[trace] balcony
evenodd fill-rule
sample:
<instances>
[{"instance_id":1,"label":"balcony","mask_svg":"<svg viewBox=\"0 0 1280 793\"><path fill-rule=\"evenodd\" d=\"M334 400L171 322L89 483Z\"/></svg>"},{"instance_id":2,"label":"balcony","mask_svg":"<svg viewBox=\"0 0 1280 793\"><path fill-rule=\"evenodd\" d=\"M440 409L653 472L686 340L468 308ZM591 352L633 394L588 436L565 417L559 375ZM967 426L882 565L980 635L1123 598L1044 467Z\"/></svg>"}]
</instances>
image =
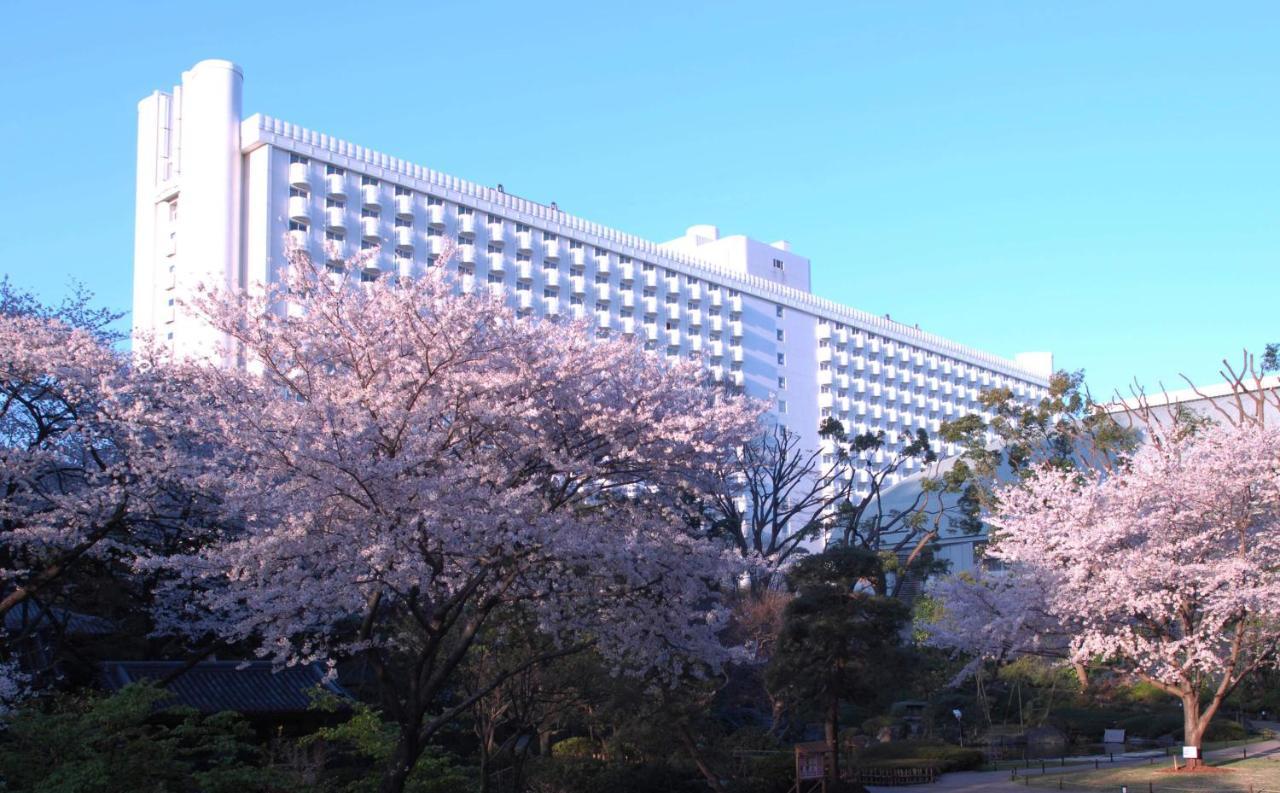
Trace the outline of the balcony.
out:
<instances>
[{"instance_id":1,"label":"balcony","mask_svg":"<svg viewBox=\"0 0 1280 793\"><path fill-rule=\"evenodd\" d=\"M624 307L629 308L633 308L635 304L635 296L633 292L629 291L621 291L619 294L620 304Z\"/></svg>"},{"instance_id":2,"label":"balcony","mask_svg":"<svg viewBox=\"0 0 1280 793\"><path fill-rule=\"evenodd\" d=\"M289 184L294 187L305 188L309 186L309 164L304 162L294 162L289 164L288 175Z\"/></svg>"},{"instance_id":3,"label":"balcony","mask_svg":"<svg viewBox=\"0 0 1280 793\"><path fill-rule=\"evenodd\" d=\"M495 299L502 299L505 295L505 284L498 282L487 282L486 287L488 294Z\"/></svg>"},{"instance_id":4,"label":"balcony","mask_svg":"<svg viewBox=\"0 0 1280 793\"><path fill-rule=\"evenodd\" d=\"M288 240L289 246L295 249L304 250L308 247L308 232L303 230L290 230L288 233ZM296 165L302 163L293 163Z\"/></svg>"},{"instance_id":5,"label":"balcony","mask_svg":"<svg viewBox=\"0 0 1280 793\"><path fill-rule=\"evenodd\" d=\"M595 286L596 299L608 301L611 297L611 286L607 283L597 283Z\"/></svg>"},{"instance_id":6,"label":"balcony","mask_svg":"<svg viewBox=\"0 0 1280 793\"><path fill-rule=\"evenodd\" d=\"M724 320L718 315L710 316L709 327L712 331L719 332L723 331L724 327Z\"/></svg>"},{"instance_id":7,"label":"balcony","mask_svg":"<svg viewBox=\"0 0 1280 793\"><path fill-rule=\"evenodd\" d=\"M435 255L439 255L443 253L445 248L444 238L440 236L431 236L427 238L427 249L430 254Z\"/></svg>"},{"instance_id":8,"label":"balcony","mask_svg":"<svg viewBox=\"0 0 1280 793\"><path fill-rule=\"evenodd\" d=\"M634 335L636 327L634 318L629 317L619 319L619 328L622 334L629 336Z\"/></svg>"},{"instance_id":9,"label":"balcony","mask_svg":"<svg viewBox=\"0 0 1280 793\"><path fill-rule=\"evenodd\" d=\"M458 228L460 233L471 235L475 234L476 223L474 214L459 215L458 222Z\"/></svg>"},{"instance_id":10,"label":"balcony","mask_svg":"<svg viewBox=\"0 0 1280 793\"><path fill-rule=\"evenodd\" d=\"M730 349L730 357L732 361L740 363L744 361L745 354L743 348L739 346L732 346Z\"/></svg>"},{"instance_id":11,"label":"balcony","mask_svg":"<svg viewBox=\"0 0 1280 793\"><path fill-rule=\"evenodd\" d=\"M534 297L532 291L518 291L517 304L518 308L523 309L533 309Z\"/></svg>"},{"instance_id":12,"label":"balcony","mask_svg":"<svg viewBox=\"0 0 1280 793\"><path fill-rule=\"evenodd\" d=\"M724 343L718 340L709 342L708 347L709 355L713 358L719 358L723 357L724 351Z\"/></svg>"},{"instance_id":13,"label":"balcony","mask_svg":"<svg viewBox=\"0 0 1280 793\"><path fill-rule=\"evenodd\" d=\"M585 278L580 276L575 277L571 277L570 281L572 292L576 294L585 294L586 288L585 290L586 285Z\"/></svg>"},{"instance_id":14,"label":"balcony","mask_svg":"<svg viewBox=\"0 0 1280 793\"><path fill-rule=\"evenodd\" d=\"M333 229L345 229L345 209L341 207L328 207L325 212L326 227Z\"/></svg>"},{"instance_id":15,"label":"balcony","mask_svg":"<svg viewBox=\"0 0 1280 793\"><path fill-rule=\"evenodd\" d=\"M587 252L586 247L570 248L571 258L573 263L584 267L587 262Z\"/></svg>"},{"instance_id":16,"label":"balcony","mask_svg":"<svg viewBox=\"0 0 1280 793\"><path fill-rule=\"evenodd\" d=\"M532 252L533 248L533 233L530 231L520 231L516 233L517 247L522 252Z\"/></svg>"},{"instance_id":17,"label":"balcony","mask_svg":"<svg viewBox=\"0 0 1280 793\"><path fill-rule=\"evenodd\" d=\"M585 306L580 304L571 304L569 315L572 320L576 321L581 320L586 318L586 314L587 312Z\"/></svg>"},{"instance_id":18,"label":"balcony","mask_svg":"<svg viewBox=\"0 0 1280 793\"><path fill-rule=\"evenodd\" d=\"M516 268L517 278L521 280L530 280L533 278L534 270L532 262L526 261L521 261L516 263Z\"/></svg>"},{"instance_id":19,"label":"balcony","mask_svg":"<svg viewBox=\"0 0 1280 793\"><path fill-rule=\"evenodd\" d=\"M397 254L396 259L396 266L398 274L402 278L408 278L413 276L413 260L411 256Z\"/></svg>"},{"instance_id":20,"label":"balcony","mask_svg":"<svg viewBox=\"0 0 1280 793\"><path fill-rule=\"evenodd\" d=\"M547 317L559 317L561 314L559 299L552 297L543 299L544 312Z\"/></svg>"},{"instance_id":21,"label":"balcony","mask_svg":"<svg viewBox=\"0 0 1280 793\"><path fill-rule=\"evenodd\" d=\"M648 287L656 287L658 278L655 270L650 270L643 273L642 278L644 285Z\"/></svg>"},{"instance_id":22,"label":"balcony","mask_svg":"<svg viewBox=\"0 0 1280 793\"><path fill-rule=\"evenodd\" d=\"M693 352L701 352L703 348L703 341L701 336L697 335L691 335L689 338L689 349Z\"/></svg>"},{"instance_id":23,"label":"balcony","mask_svg":"<svg viewBox=\"0 0 1280 793\"><path fill-rule=\"evenodd\" d=\"M336 198L345 198L347 194L346 189L346 179L344 174L327 174L325 179L326 191L327 195Z\"/></svg>"},{"instance_id":24,"label":"balcony","mask_svg":"<svg viewBox=\"0 0 1280 793\"><path fill-rule=\"evenodd\" d=\"M561 274L559 270L555 269L543 269L543 279L546 286L557 287L561 285Z\"/></svg>"},{"instance_id":25,"label":"balcony","mask_svg":"<svg viewBox=\"0 0 1280 793\"><path fill-rule=\"evenodd\" d=\"M702 299L703 293L703 287L699 284L692 284L687 287L687 297L689 300L698 301Z\"/></svg>"},{"instance_id":26,"label":"balcony","mask_svg":"<svg viewBox=\"0 0 1280 793\"><path fill-rule=\"evenodd\" d=\"M597 310L595 313L595 321L597 327L606 328L611 326L611 316L610 312L606 310L604 311Z\"/></svg>"},{"instance_id":27,"label":"balcony","mask_svg":"<svg viewBox=\"0 0 1280 793\"><path fill-rule=\"evenodd\" d=\"M558 239L543 240L543 254L545 258L550 259L557 260L561 257L562 251L562 242Z\"/></svg>"},{"instance_id":28,"label":"balcony","mask_svg":"<svg viewBox=\"0 0 1280 793\"><path fill-rule=\"evenodd\" d=\"M360 221L360 225L362 237L366 239L376 240L380 239L380 218L374 217L362 217Z\"/></svg>"},{"instance_id":29,"label":"balcony","mask_svg":"<svg viewBox=\"0 0 1280 793\"><path fill-rule=\"evenodd\" d=\"M656 325L646 324L644 327L644 337L649 341L656 341L658 338L658 329Z\"/></svg>"},{"instance_id":30,"label":"balcony","mask_svg":"<svg viewBox=\"0 0 1280 793\"><path fill-rule=\"evenodd\" d=\"M471 244L459 244L457 248L458 261L462 263L474 265L476 260L475 246Z\"/></svg>"},{"instance_id":31,"label":"balcony","mask_svg":"<svg viewBox=\"0 0 1280 793\"><path fill-rule=\"evenodd\" d=\"M304 221L309 219L309 199L305 196L290 196L288 200L288 215L291 220Z\"/></svg>"},{"instance_id":32,"label":"balcony","mask_svg":"<svg viewBox=\"0 0 1280 793\"><path fill-rule=\"evenodd\" d=\"M744 330L742 321L733 321L728 324L731 337L737 339L742 339Z\"/></svg>"},{"instance_id":33,"label":"balcony","mask_svg":"<svg viewBox=\"0 0 1280 793\"><path fill-rule=\"evenodd\" d=\"M413 248L414 240L413 228L401 226L395 228L395 236L396 246L400 248Z\"/></svg>"},{"instance_id":34,"label":"balcony","mask_svg":"<svg viewBox=\"0 0 1280 793\"><path fill-rule=\"evenodd\" d=\"M491 273L505 273L506 269L505 259L502 253L497 252L487 253L489 265L489 269Z\"/></svg>"},{"instance_id":35,"label":"balcony","mask_svg":"<svg viewBox=\"0 0 1280 793\"><path fill-rule=\"evenodd\" d=\"M730 371L728 380L734 387L743 387L745 381L744 372L740 371Z\"/></svg>"},{"instance_id":36,"label":"balcony","mask_svg":"<svg viewBox=\"0 0 1280 793\"><path fill-rule=\"evenodd\" d=\"M679 304L673 303L665 305L665 315L668 320L674 321L679 319L681 315L681 308Z\"/></svg>"},{"instance_id":37,"label":"balcony","mask_svg":"<svg viewBox=\"0 0 1280 793\"><path fill-rule=\"evenodd\" d=\"M414 216L414 201L412 195L402 194L395 196L395 214L399 217L411 220Z\"/></svg>"},{"instance_id":38,"label":"balcony","mask_svg":"<svg viewBox=\"0 0 1280 793\"><path fill-rule=\"evenodd\" d=\"M434 204L427 207L427 218L428 224L434 227L443 227L445 224L445 219L444 206L440 204Z\"/></svg>"},{"instance_id":39,"label":"balcony","mask_svg":"<svg viewBox=\"0 0 1280 793\"><path fill-rule=\"evenodd\" d=\"M656 315L658 312L658 302L656 297L643 297L643 302L644 310L646 315Z\"/></svg>"},{"instance_id":40,"label":"balcony","mask_svg":"<svg viewBox=\"0 0 1280 793\"><path fill-rule=\"evenodd\" d=\"M688 324L693 327L701 327L703 323L703 312L697 309L690 309L687 313Z\"/></svg>"},{"instance_id":41,"label":"balcony","mask_svg":"<svg viewBox=\"0 0 1280 793\"><path fill-rule=\"evenodd\" d=\"M603 274L607 274L613 271L612 264L609 256L606 254L595 258L596 272ZM624 276L624 280L628 280L632 277L629 274ZM624 265L629 271L632 265Z\"/></svg>"},{"instance_id":42,"label":"balcony","mask_svg":"<svg viewBox=\"0 0 1280 793\"><path fill-rule=\"evenodd\" d=\"M506 242L506 228L505 224L500 222L488 224L488 238L491 243L502 244Z\"/></svg>"},{"instance_id":43,"label":"balcony","mask_svg":"<svg viewBox=\"0 0 1280 793\"><path fill-rule=\"evenodd\" d=\"M635 276L635 269L634 264L629 262L618 265L619 278L623 281L633 281ZM607 257L598 260L597 269L601 268L601 262L607 263L609 261ZM607 270L599 270L603 272Z\"/></svg>"},{"instance_id":44,"label":"balcony","mask_svg":"<svg viewBox=\"0 0 1280 793\"><path fill-rule=\"evenodd\" d=\"M723 305L723 291L718 289L708 291L709 302L712 307L718 308Z\"/></svg>"},{"instance_id":45,"label":"balcony","mask_svg":"<svg viewBox=\"0 0 1280 793\"><path fill-rule=\"evenodd\" d=\"M725 375L725 369L721 366L709 366L709 372L713 380L717 382L722 381Z\"/></svg>"},{"instance_id":46,"label":"balcony","mask_svg":"<svg viewBox=\"0 0 1280 793\"><path fill-rule=\"evenodd\" d=\"M372 207L380 206L381 202L381 191L379 185L371 184L365 184L361 186L361 198L363 206Z\"/></svg>"},{"instance_id":47,"label":"balcony","mask_svg":"<svg viewBox=\"0 0 1280 793\"><path fill-rule=\"evenodd\" d=\"M728 301L729 309L731 313L741 313L743 309L743 300L741 295L735 295L730 297Z\"/></svg>"},{"instance_id":48,"label":"balcony","mask_svg":"<svg viewBox=\"0 0 1280 793\"><path fill-rule=\"evenodd\" d=\"M677 329L666 330L666 338L668 346L679 346L681 342L681 332Z\"/></svg>"}]
</instances>

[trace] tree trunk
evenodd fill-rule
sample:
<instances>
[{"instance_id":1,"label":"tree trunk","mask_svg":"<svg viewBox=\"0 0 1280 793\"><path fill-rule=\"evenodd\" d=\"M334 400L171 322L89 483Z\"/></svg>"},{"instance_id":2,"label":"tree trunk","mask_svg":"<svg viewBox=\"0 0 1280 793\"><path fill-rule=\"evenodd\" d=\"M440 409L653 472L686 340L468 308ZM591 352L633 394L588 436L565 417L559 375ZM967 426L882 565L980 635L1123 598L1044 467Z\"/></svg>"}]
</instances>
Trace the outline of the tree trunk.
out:
<instances>
[{"instance_id":1,"label":"tree trunk","mask_svg":"<svg viewBox=\"0 0 1280 793\"><path fill-rule=\"evenodd\" d=\"M409 776L416 763L421 751L416 739L415 731L405 730L402 725L401 733L399 737L390 763L385 772L379 787L379 793L403 793Z\"/></svg>"},{"instance_id":2,"label":"tree trunk","mask_svg":"<svg viewBox=\"0 0 1280 793\"><path fill-rule=\"evenodd\" d=\"M1198 692L1181 694L1184 713L1184 746L1195 747L1197 757L1186 759L1186 766L1187 770L1193 770L1203 765L1202 749L1203 737L1208 723L1202 717Z\"/></svg>"},{"instance_id":3,"label":"tree trunk","mask_svg":"<svg viewBox=\"0 0 1280 793\"><path fill-rule=\"evenodd\" d=\"M840 778L839 747L839 723L838 719L839 699L834 697L829 702L827 712L825 728L826 742L831 752L831 761L830 768L831 780L838 782Z\"/></svg>"},{"instance_id":4,"label":"tree trunk","mask_svg":"<svg viewBox=\"0 0 1280 793\"><path fill-rule=\"evenodd\" d=\"M1088 679L1087 670L1084 664L1076 661L1073 665L1073 669L1082 692L1087 691L1089 682Z\"/></svg>"},{"instance_id":5,"label":"tree trunk","mask_svg":"<svg viewBox=\"0 0 1280 793\"><path fill-rule=\"evenodd\" d=\"M717 774L709 767L698 748L696 742L686 726L682 724L678 728L679 735L688 753L710 788L717 793L726 793Z\"/></svg>"}]
</instances>

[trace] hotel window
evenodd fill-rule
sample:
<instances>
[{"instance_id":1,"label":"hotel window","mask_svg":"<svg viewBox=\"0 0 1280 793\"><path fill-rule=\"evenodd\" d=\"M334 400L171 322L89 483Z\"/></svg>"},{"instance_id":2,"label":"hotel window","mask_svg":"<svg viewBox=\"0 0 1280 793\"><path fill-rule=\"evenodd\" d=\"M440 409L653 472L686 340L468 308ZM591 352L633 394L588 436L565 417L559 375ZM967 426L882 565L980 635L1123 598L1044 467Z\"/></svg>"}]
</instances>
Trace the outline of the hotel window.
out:
<instances>
[{"instance_id":1,"label":"hotel window","mask_svg":"<svg viewBox=\"0 0 1280 793\"><path fill-rule=\"evenodd\" d=\"M375 218L379 217L379 212L377 208L371 208L367 207L361 209L361 218Z\"/></svg>"},{"instance_id":2,"label":"hotel window","mask_svg":"<svg viewBox=\"0 0 1280 793\"><path fill-rule=\"evenodd\" d=\"M178 202L175 200L168 202L168 218L170 223L176 222L178 215Z\"/></svg>"},{"instance_id":3,"label":"hotel window","mask_svg":"<svg viewBox=\"0 0 1280 793\"><path fill-rule=\"evenodd\" d=\"M466 206L459 205L457 208L457 214L460 216L468 216L473 214L474 212L473 208Z\"/></svg>"},{"instance_id":4,"label":"hotel window","mask_svg":"<svg viewBox=\"0 0 1280 793\"><path fill-rule=\"evenodd\" d=\"M786 377L779 376L777 380L779 389L786 389L787 385Z\"/></svg>"},{"instance_id":5,"label":"hotel window","mask_svg":"<svg viewBox=\"0 0 1280 793\"><path fill-rule=\"evenodd\" d=\"M394 196L407 196L412 195L412 191L409 189L398 185L394 187Z\"/></svg>"},{"instance_id":6,"label":"hotel window","mask_svg":"<svg viewBox=\"0 0 1280 793\"><path fill-rule=\"evenodd\" d=\"M785 353L777 353L777 365L785 365Z\"/></svg>"},{"instance_id":7,"label":"hotel window","mask_svg":"<svg viewBox=\"0 0 1280 793\"><path fill-rule=\"evenodd\" d=\"M380 273L376 271L366 270L362 270L360 278L361 282L371 282L376 281Z\"/></svg>"},{"instance_id":8,"label":"hotel window","mask_svg":"<svg viewBox=\"0 0 1280 793\"><path fill-rule=\"evenodd\" d=\"M300 163L305 164L309 163L309 159L307 157L294 153L290 153L290 163Z\"/></svg>"},{"instance_id":9,"label":"hotel window","mask_svg":"<svg viewBox=\"0 0 1280 793\"><path fill-rule=\"evenodd\" d=\"M487 277L487 283L503 283L503 278L501 274L495 273L489 273Z\"/></svg>"},{"instance_id":10,"label":"hotel window","mask_svg":"<svg viewBox=\"0 0 1280 793\"><path fill-rule=\"evenodd\" d=\"M366 175L361 175L361 182L362 186L367 186L371 185L375 186L379 184L379 182L377 178Z\"/></svg>"},{"instance_id":11,"label":"hotel window","mask_svg":"<svg viewBox=\"0 0 1280 793\"><path fill-rule=\"evenodd\" d=\"M501 246L491 243L487 245L487 252L491 254L499 254L503 251Z\"/></svg>"},{"instance_id":12,"label":"hotel window","mask_svg":"<svg viewBox=\"0 0 1280 793\"><path fill-rule=\"evenodd\" d=\"M619 255L619 262L622 264L628 264L632 262L631 257L623 255ZM643 265L647 267L652 267L652 265Z\"/></svg>"},{"instance_id":13,"label":"hotel window","mask_svg":"<svg viewBox=\"0 0 1280 793\"><path fill-rule=\"evenodd\" d=\"M345 175L345 169L327 163L326 168L326 175L337 175L341 176Z\"/></svg>"},{"instance_id":14,"label":"hotel window","mask_svg":"<svg viewBox=\"0 0 1280 793\"><path fill-rule=\"evenodd\" d=\"M609 277L607 273L597 273L595 277L595 284L609 284Z\"/></svg>"},{"instance_id":15,"label":"hotel window","mask_svg":"<svg viewBox=\"0 0 1280 793\"><path fill-rule=\"evenodd\" d=\"M776 317L781 319L784 315L784 308L780 305L776 307Z\"/></svg>"},{"instance_id":16,"label":"hotel window","mask_svg":"<svg viewBox=\"0 0 1280 793\"><path fill-rule=\"evenodd\" d=\"M308 230L308 226L305 222L294 220L290 220L289 225L289 231L300 231L305 232Z\"/></svg>"},{"instance_id":17,"label":"hotel window","mask_svg":"<svg viewBox=\"0 0 1280 793\"><path fill-rule=\"evenodd\" d=\"M557 289L554 287L544 287L544 298L553 298L557 297Z\"/></svg>"},{"instance_id":18,"label":"hotel window","mask_svg":"<svg viewBox=\"0 0 1280 793\"><path fill-rule=\"evenodd\" d=\"M526 281L518 281L516 284L516 291L527 292L532 290L532 286L530 282Z\"/></svg>"},{"instance_id":19,"label":"hotel window","mask_svg":"<svg viewBox=\"0 0 1280 793\"><path fill-rule=\"evenodd\" d=\"M325 233L326 240L334 242L341 242L345 240L345 233L337 230L326 230L326 235Z\"/></svg>"},{"instance_id":20,"label":"hotel window","mask_svg":"<svg viewBox=\"0 0 1280 793\"><path fill-rule=\"evenodd\" d=\"M341 209L345 208L345 200L334 198L326 198L326 208L335 209Z\"/></svg>"},{"instance_id":21,"label":"hotel window","mask_svg":"<svg viewBox=\"0 0 1280 793\"><path fill-rule=\"evenodd\" d=\"M576 240L569 240L568 245L569 249L574 250L583 248L583 242Z\"/></svg>"},{"instance_id":22,"label":"hotel window","mask_svg":"<svg viewBox=\"0 0 1280 793\"><path fill-rule=\"evenodd\" d=\"M581 295L571 295L570 300L570 305L584 305L584 301Z\"/></svg>"},{"instance_id":23,"label":"hotel window","mask_svg":"<svg viewBox=\"0 0 1280 793\"><path fill-rule=\"evenodd\" d=\"M551 232L543 231L542 234L542 239L545 241L553 241L557 240L557 235Z\"/></svg>"},{"instance_id":24,"label":"hotel window","mask_svg":"<svg viewBox=\"0 0 1280 793\"><path fill-rule=\"evenodd\" d=\"M515 225L517 233L524 233L531 232L531 227L526 224L517 222Z\"/></svg>"},{"instance_id":25,"label":"hotel window","mask_svg":"<svg viewBox=\"0 0 1280 793\"><path fill-rule=\"evenodd\" d=\"M577 265L575 265L570 267L570 277L583 277L585 272L584 267Z\"/></svg>"},{"instance_id":26,"label":"hotel window","mask_svg":"<svg viewBox=\"0 0 1280 793\"><path fill-rule=\"evenodd\" d=\"M437 197L428 195L427 198L427 206L439 206L444 204L443 200Z\"/></svg>"},{"instance_id":27,"label":"hotel window","mask_svg":"<svg viewBox=\"0 0 1280 793\"><path fill-rule=\"evenodd\" d=\"M604 248L595 247L595 255L598 257L604 257L608 255L608 253Z\"/></svg>"},{"instance_id":28,"label":"hotel window","mask_svg":"<svg viewBox=\"0 0 1280 793\"><path fill-rule=\"evenodd\" d=\"M782 260L778 259L773 259L773 267L779 270L784 269L784 264Z\"/></svg>"},{"instance_id":29,"label":"hotel window","mask_svg":"<svg viewBox=\"0 0 1280 793\"><path fill-rule=\"evenodd\" d=\"M304 198L308 196L308 194L306 190L302 188L294 186L291 186L289 195L292 197L302 197Z\"/></svg>"},{"instance_id":30,"label":"hotel window","mask_svg":"<svg viewBox=\"0 0 1280 793\"><path fill-rule=\"evenodd\" d=\"M776 329L776 341L784 341L785 337L784 330L780 329Z\"/></svg>"},{"instance_id":31,"label":"hotel window","mask_svg":"<svg viewBox=\"0 0 1280 793\"><path fill-rule=\"evenodd\" d=\"M395 220L395 228L412 228L412 221L408 219L397 217Z\"/></svg>"},{"instance_id":32,"label":"hotel window","mask_svg":"<svg viewBox=\"0 0 1280 793\"><path fill-rule=\"evenodd\" d=\"M778 413L786 414L787 410L787 404L785 400L778 400L777 405L777 409Z\"/></svg>"},{"instance_id":33,"label":"hotel window","mask_svg":"<svg viewBox=\"0 0 1280 793\"><path fill-rule=\"evenodd\" d=\"M516 262L531 262L531 254L522 252L517 252L516 257Z\"/></svg>"},{"instance_id":34,"label":"hotel window","mask_svg":"<svg viewBox=\"0 0 1280 793\"><path fill-rule=\"evenodd\" d=\"M373 241L367 240L361 240L361 250L369 250L379 247L378 243Z\"/></svg>"}]
</instances>

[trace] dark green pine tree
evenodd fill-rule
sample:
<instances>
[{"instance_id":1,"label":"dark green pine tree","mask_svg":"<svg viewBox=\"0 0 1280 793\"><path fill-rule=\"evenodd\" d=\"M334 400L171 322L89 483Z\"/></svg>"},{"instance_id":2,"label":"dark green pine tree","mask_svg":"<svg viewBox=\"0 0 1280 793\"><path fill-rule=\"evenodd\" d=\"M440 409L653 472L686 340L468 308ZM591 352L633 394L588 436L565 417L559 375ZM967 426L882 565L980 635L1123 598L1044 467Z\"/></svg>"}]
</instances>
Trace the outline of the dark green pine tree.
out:
<instances>
[{"instance_id":1,"label":"dark green pine tree","mask_svg":"<svg viewBox=\"0 0 1280 793\"><path fill-rule=\"evenodd\" d=\"M833 750L838 750L840 703L874 699L890 684L896 672L901 633L909 614L906 606L897 599L876 595L871 583L883 574L876 555L860 547L834 546L824 552L799 559L788 572L788 581L797 594L788 605L774 655L766 672L771 690L778 691L793 705L822 712L826 739ZM834 751L833 775L839 779L838 751Z\"/></svg>"}]
</instances>

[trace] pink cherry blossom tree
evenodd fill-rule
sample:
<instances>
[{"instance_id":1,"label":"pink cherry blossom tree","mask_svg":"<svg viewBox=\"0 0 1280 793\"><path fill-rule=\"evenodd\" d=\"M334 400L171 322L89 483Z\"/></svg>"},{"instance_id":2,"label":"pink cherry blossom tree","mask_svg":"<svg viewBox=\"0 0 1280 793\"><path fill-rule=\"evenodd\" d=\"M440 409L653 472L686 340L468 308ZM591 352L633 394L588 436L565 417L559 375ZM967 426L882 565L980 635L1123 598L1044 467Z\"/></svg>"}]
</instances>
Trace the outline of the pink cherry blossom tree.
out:
<instances>
[{"instance_id":1,"label":"pink cherry blossom tree","mask_svg":"<svg viewBox=\"0 0 1280 793\"><path fill-rule=\"evenodd\" d=\"M180 594L195 586L198 596L170 625L255 645L259 654L283 664L350 659L365 663L379 683L385 709L401 730L382 789L401 791L420 753L442 727L514 674L590 645L621 670L661 668L679 674L698 664L717 665L725 653L716 637L726 619L716 589L742 572L735 555L692 535L681 516L682 497L706 491L716 467L756 430L758 409L743 398L710 386L694 362L665 364L626 339L593 339L585 326L518 317L497 297L467 292L439 266L416 278L363 279L365 260L317 265L304 252L291 251L280 285L246 293L212 294L199 303L209 320L233 341L246 365L243 370L209 368L205 374L218 397L216 433L229 467L229 506L244 528L236 538L182 559ZM459 695L455 677L478 634L501 615L522 613L554 640L554 649L525 659Z\"/></svg>"},{"instance_id":2,"label":"pink cherry blossom tree","mask_svg":"<svg viewBox=\"0 0 1280 793\"><path fill-rule=\"evenodd\" d=\"M161 370L142 354L133 362L113 350L96 330L70 326L60 319L28 313L0 315L0 520L0 617L19 604L59 591L85 563L112 564L125 570L138 558L194 541L216 505L203 486L218 480L195 455L201 439L192 429L197 403L181 370Z\"/></svg>"},{"instance_id":3,"label":"pink cherry blossom tree","mask_svg":"<svg viewBox=\"0 0 1280 793\"><path fill-rule=\"evenodd\" d=\"M984 588L953 586L937 641L980 655L1034 650L1059 630L1069 636L1066 653L1075 662L1101 661L1115 671L1145 680L1182 701L1186 745L1199 749L1207 726L1231 691L1254 670L1276 662L1280 638L1280 430L1245 421L1238 426L1213 424L1150 439L1128 461L1108 472L1081 473L1042 468L1025 482L1001 488L993 523L997 528L988 555L1009 565L1002 578ZM977 614L999 615L990 625L974 624Z\"/></svg>"}]
</instances>

